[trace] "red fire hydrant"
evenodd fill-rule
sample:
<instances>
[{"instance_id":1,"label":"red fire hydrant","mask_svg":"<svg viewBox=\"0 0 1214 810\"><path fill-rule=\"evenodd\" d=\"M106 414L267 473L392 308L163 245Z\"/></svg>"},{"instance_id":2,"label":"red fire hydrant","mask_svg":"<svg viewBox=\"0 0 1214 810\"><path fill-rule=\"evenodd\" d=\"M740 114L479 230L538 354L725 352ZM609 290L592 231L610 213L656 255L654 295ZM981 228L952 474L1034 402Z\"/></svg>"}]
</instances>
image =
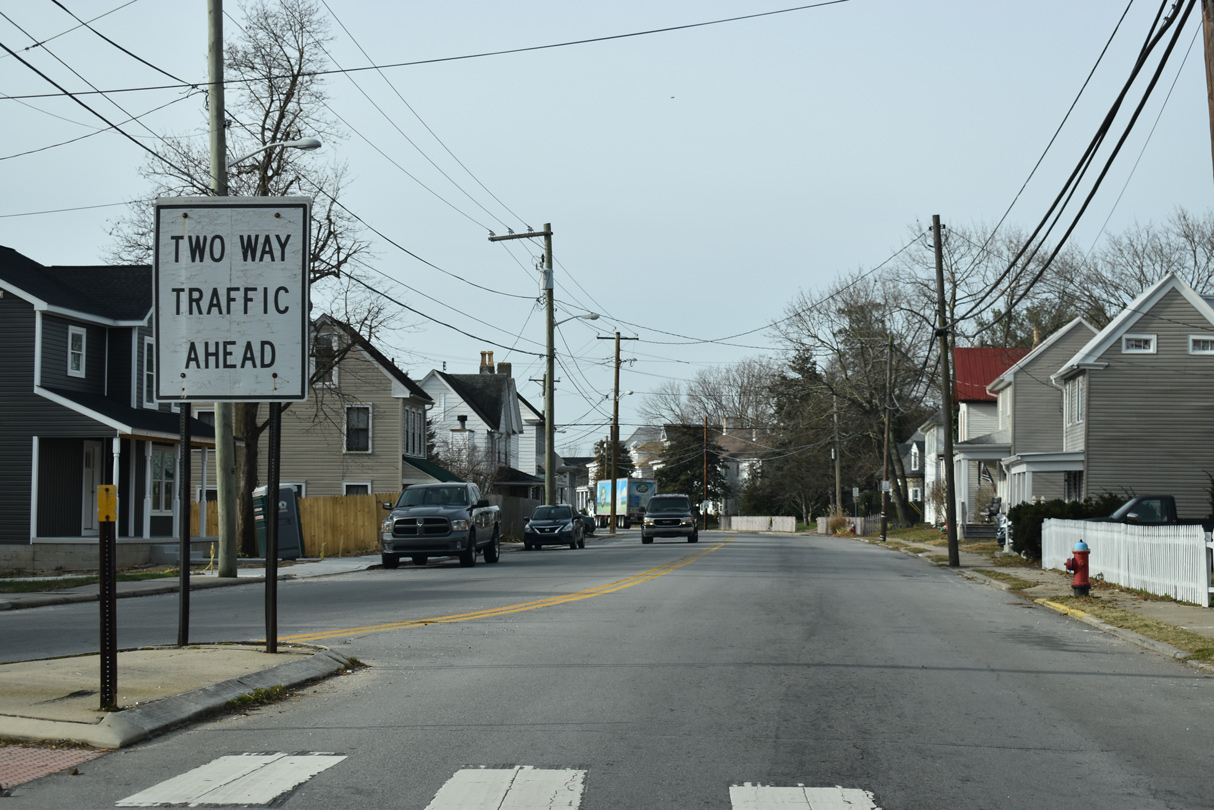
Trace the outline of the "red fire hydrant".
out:
<instances>
[{"instance_id":1,"label":"red fire hydrant","mask_svg":"<svg viewBox=\"0 0 1214 810\"><path fill-rule=\"evenodd\" d=\"M1081 540L1074 546L1073 555L1065 562L1065 567L1068 572L1073 572L1072 588L1074 596L1088 596L1090 592L1089 563L1089 557L1090 551L1088 545Z\"/></svg>"}]
</instances>

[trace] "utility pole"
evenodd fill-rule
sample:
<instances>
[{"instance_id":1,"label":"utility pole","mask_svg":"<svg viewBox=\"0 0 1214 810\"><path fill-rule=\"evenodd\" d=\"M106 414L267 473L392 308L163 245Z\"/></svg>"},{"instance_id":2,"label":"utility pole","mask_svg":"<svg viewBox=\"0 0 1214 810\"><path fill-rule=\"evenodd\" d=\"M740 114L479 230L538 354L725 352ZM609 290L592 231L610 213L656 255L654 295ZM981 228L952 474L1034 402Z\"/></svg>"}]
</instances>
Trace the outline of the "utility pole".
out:
<instances>
[{"instance_id":1,"label":"utility pole","mask_svg":"<svg viewBox=\"0 0 1214 810\"><path fill-rule=\"evenodd\" d=\"M835 512L842 515L841 486L841 459L839 433L839 415L837 401L837 395L832 394L832 407L834 423L834 442L832 453L834 461L835 481Z\"/></svg>"},{"instance_id":2,"label":"utility pole","mask_svg":"<svg viewBox=\"0 0 1214 810\"><path fill-rule=\"evenodd\" d=\"M708 499L708 489L707 485L708 479L708 417L704 416L703 457L703 503L706 504ZM705 508L703 516L703 529L707 532L707 512Z\"/></svg>"},{"instance_id":3,"label":"utility pole","mask_svg":"<svg viewBox=\"0 0 1214 810\"><path fill-rule=\"evenodd\" d=\"M612 428L610 442L611 505L609 534L614 535L616 531L617 513L617 450L619 442L619 417L618 413L620 394L619 390L621 357L620 350L620 340L637 340L637 337L622 337L617 330L613 338L608 336L598 336L598 339L615 339L615 360Z\"/></svg>"},{"instance_id":4,"label":"utility pole","mask_svg":"<svg viewBox=\"0 0 1214 810\"><path fill-rule=\"evenodd\" d=\"M216 450L216 479L218 520L217 535L219 539L217 576L224 577L237 577L237 496L235 482L236 459L234 436L233 403L217 401L214 405ZM228 196L226 148L223 46L222 0L208 0L208 62L210 83L208 89L211 188L215 196ZM206 510L206 494L204 490L200 499L200 510Z\"/></svg>"},{"instance_id":5,"label":"utility pole","mask_svg":"<svg viewBox=\"0 0 1214 810\"><path fill-rule=\"evenodd\" d=\"M1204 46L1209 114L1210 118L1212 154L1214 156L1214 0L1202 0L1202 11Z\"/></svg>"},{"instance_id":6,"label":"utility pole","mask_svg":"<svg viewBox=\"0 0 1214 810\"><path fill-rule=\"evenodd\" d=\"M881 541L886 542L888 525L887 514L890 488L889 473L891 417L892 362L893 348L892 333L887 338L887 358L886 391L884 409L884 436L883 469L881 512Z\"/></svg>"},{"instance_id":7,"label":"utility pole","mask_svg":"<svg viewBox=\"0 0 1214 810\"><path fill-rule=\"evenodd\" d=\"M951 327L947 320L944 286L944 276L941 225L939 215L933 215L932 226L935 254L938 310L938 325L935 333L939 340L941 359L941 392L944 427L944 442L946 493L946 514L949 560L949 567L960 567L956 520L955 477L953 454L953 406L949 336Z\"/></svg>"},{"instance_id":8,"label":"utility pole","mask_svg":"<svg viewBox=\"0 0 1214 810\"><path fill-rule=\"evenodd\" d=\"M490 242L539 237L544 236L544 273L542 286L545 291L546 321L546 370L544 382L545 448L545 505L556 505L555 434L554 393L554 298L552 229L550 223L545 223L541 231L499 236L491 234L489 238Z\"/></svg>"}]
</instances>

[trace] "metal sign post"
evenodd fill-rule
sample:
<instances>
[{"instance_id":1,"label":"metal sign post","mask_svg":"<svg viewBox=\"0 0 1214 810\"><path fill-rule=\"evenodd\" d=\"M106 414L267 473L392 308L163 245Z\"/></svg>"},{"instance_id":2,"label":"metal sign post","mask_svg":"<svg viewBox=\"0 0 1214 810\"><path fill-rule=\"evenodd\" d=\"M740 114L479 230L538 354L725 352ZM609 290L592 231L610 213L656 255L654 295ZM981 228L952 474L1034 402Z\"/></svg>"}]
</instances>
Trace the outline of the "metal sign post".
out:
<instances>
[{"instance_id":1,"label":"metal sign post","mask_svg":"<svg viewBox=\"0 0 1214 810\"><path fill-rule=\"evenodd\" d=\"M116 547L117 487L113 485L102 485L97 488L97 499L99 530L99 585L100 651L100 710L107 711L116 709L117 656L116 603Z\"/></svg>"},{"instance_id":2,"label":"metal sign post","mask_svg":"<svg viewBox=\"0 0 1214 810\"><path fill-rule=\"evenodd\" d=\"M179 644L184 645L188 636L188 582L190 514L188 402L271 402L271 440L268 482L266 609L268 652L276 652L276 565L279 450L277 427L281 402L306 401L309 387L310 266L310 197L192 198L159 198L155 209L154 314L157 401L183 403L180 498L182 587Z\"/></svg>"}]
</instances>

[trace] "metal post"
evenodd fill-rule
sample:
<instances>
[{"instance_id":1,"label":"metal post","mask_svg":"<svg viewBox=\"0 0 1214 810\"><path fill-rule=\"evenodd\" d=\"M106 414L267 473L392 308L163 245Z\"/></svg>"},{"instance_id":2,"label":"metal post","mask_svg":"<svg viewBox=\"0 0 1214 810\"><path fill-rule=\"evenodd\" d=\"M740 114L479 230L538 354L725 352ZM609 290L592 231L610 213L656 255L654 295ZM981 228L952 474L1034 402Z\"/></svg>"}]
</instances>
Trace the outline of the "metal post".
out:
<instances>
[{"instance_id":1,"label":"metal post","mask_svg":"<svg viewBox=\"0 0 1214 810\"><path fill-rule=\"evenodd\" d=\"M277 578L279 499L281 412L281 403L273 402L269 406L269 457L267 461L267 478L265 519L266 523L265 598L266 630L266 652L272 654L277 653Z\"/></svg>"},{"instance_id":2,"label":"metal post","mask_svg":"<svg viewBox=\"0 0 1214 810\"><path fill-rule=\"evenodd\" d=\"M188 401L180 404L180 438L178 458L178 507L180 536L179 549L179 622L177 646L182 647L188 645L189 625L191 513L191 424L192 406Z\"/></svg>"},{"instance_id":3,"label":"metal post","mask_svg":"<svg viewBox=\"0 0 1214 810\"><path fill-rule=\"evenodd\" d=\"M116 602L116 549L117 487L113 485L103 485L98 488L99 548L100 690L100 709L104 711L116 709L117 658Z\"/></svg>"},{"instance_id":4,"label":"metal post","mask_svg":"<svg viewBox=\"0 0 1214 810\"><path fill-rule=\"evenodd\" d=\"M887 541L888 520L887 516L889 496L889 462L890 454L891 412L892 362L893 347L892 334L887 336L887 359L886 392L884 407L883 472L880 529L882 542Z\"/></svg>"}]
</instances>

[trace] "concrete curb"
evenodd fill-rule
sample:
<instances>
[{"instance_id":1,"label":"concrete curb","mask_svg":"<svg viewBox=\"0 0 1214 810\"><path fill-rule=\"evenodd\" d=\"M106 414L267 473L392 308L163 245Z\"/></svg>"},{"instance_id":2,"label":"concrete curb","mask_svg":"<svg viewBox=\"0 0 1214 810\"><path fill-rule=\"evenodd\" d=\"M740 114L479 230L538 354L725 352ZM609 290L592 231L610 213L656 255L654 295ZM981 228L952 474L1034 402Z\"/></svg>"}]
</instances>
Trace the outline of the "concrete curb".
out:
<instances>
[{"instance_id":1,"label":"concrete curb","mask_svg":"<svg viewBox=\"0 0 1214 810\"><path fill-rule=\"evenodd\" d=\"M291 688L328 677L350 667L351 661L327 648L320 648L313 655L196 690L106 715L100 723L92 724L24 718L0 717L0 737L49 740L68 739L101 748L115 749L128 746L176 727L205 717L225 709L230 701L250 694L257 690L278 686Z\"/></svg>"}]
</instances>

